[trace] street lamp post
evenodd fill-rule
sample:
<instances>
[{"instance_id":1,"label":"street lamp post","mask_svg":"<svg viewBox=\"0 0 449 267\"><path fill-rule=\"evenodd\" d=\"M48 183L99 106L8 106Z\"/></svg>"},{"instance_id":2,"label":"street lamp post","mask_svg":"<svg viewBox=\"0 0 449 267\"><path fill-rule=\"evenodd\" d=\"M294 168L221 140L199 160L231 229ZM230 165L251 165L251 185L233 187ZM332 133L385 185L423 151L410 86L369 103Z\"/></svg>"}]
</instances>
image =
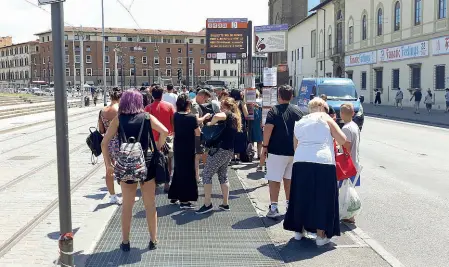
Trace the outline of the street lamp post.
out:
<instances>
[{"instance_id":1,"label":"street lamp post","mask_svg":"<svg viewBox=\"0 0 449 267\"><path fill-rule=\"evenodd\" d=\"M105 41L105 36L104 17L104 0L101 0L102 12L102 59L103 83L103 94L104 106L107 106L107 100L106 96L107 92L106 83L106 68L105 55L106 57L105 50L105 46L106 48Z\"/></svg>"}]
</instances>

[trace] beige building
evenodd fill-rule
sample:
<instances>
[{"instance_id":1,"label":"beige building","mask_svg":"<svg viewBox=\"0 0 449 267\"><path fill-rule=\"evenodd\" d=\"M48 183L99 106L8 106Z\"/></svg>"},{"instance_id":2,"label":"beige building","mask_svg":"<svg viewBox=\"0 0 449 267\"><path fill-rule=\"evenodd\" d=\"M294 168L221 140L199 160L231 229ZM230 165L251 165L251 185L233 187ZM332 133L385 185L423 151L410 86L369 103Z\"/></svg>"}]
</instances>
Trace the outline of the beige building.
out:
<instances>
[{"instance_id":1,"label":"beige building","mask_svg":"<svg viewBox=\"0 0 449 267\"><path fill-rule=\"evenodd\" d=\"M382 102L390 105L394 103L396 92L399 87L404 91L404 102L408 105L413 104L409 100L414 89L422 89L424 94L429 88L434 93L435 107L444 109L444 88L449 87L449 74L447 66L449 61L449 24L447 8L447 0L365 0L366 4L361 5L359 0L345 0L346 11L344 15L346 27L345 36L345 69L347 77L352 78L355 83L360 95L364 95L367 102L374 102L374 89L379 89L382 93Z\"/></svg>"},{"instance_id":2,"label":"beige building","mask_svg":"<svg viewBox=\"0 0 449 267\"><path fill-rule=\"evenodd\" d=\"M0 37L0 48L8 46L11 46L12 44L12 38L11 36L8 36L4 37Z\"/></svg>"},{"instance_id":3,"label":"beige building","mask_svg":"<svg viewBox=\"0 0 449 267\"><path fill-rule=\"evenodd\" d=\"M5 88L20 88L29 87L32 81L31 74L35 69L35 56L38 51L38 42L35 41L11 45L0 48L0 87Z\"/></svg>"}]
</instances>

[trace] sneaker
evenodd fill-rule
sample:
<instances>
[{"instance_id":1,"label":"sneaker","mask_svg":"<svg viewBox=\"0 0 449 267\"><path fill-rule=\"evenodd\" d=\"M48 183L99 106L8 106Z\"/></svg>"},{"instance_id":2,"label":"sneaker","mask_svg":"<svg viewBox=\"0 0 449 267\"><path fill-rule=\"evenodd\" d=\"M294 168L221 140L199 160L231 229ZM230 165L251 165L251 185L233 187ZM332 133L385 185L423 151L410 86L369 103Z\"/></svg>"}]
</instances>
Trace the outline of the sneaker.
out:
<instances>
[{"instance_id":1,"label":"sneaker","mask_svg":"<svg viewBox=\"0 0 449 267\"><path fill-rule=\"evenodd\" d=\"M171 199L170 202L170 204L175 204L173 205L178 204L178 200L174 199Z\"/></svg>"},{"instance_id":2,"label":"sneaker","mask_svg":"<svg viewBox=\"0 0 449 267\"><path fill-rule=\"evenodd\" d=\"M129 252L130 250L130 242L129 242L126 244L122 242L120 245L120 249L125 252Z\"/></svg>"},{"instance_id":3,"label":"sneaker","mask_svg":"<svg viewBox=\"0 0 449 267\"><path fill-rule=\"evenodd\" d=\"M110 204L116 204L121 205L122 203L122 198L117 196L118 195L111 195L109 201Z\"/></svg>"},{"instance_id":4,"label":"sneaker","mask_svg":"<svg viewBox=\"0 0 449 267\"><path fill-rule=\"evenodd\" d=\"M194 209L195 207L192 203L188 202L189 203L181 203L180 206L181 209Z\"/></svg>"},{"instance_id":5,"label":"sneaker","mask_svg":"<svg viewBox=\"0 0 449 267\"><path fill-rule=\"evenodd\" d=\"M298 241L302 239L304 237L303 233L297 232L295 232L295 234L294 239Z\"/></svg>"},{"instance_id":6,"label":"sneaker","mask_svg":"<svg viewBox=\"0 0 449 267\"><path fill-rule=\"evenodd\" d=\"M149 244L148 248L150 249L148 250L153 250L157 249L157 241L153 242L154 241L150 241Z\"/></svg>"},{"instance_id":7,"label":"sneaker","mask_svg":"<svg viewBox=\"0 0 449 267\"><path fill-rule=\"evenodd\" d=\"M278 208L277 208L274 210L273 211L270 204L269 209L269 210L266 216L266 217L271 218L275 218L280 216L280 214Z\"/></svg>"},{"instance_id":8,"label":"sneaker","mask_svg":"<svg viewBox=\"0 0 449 267\"><path fill-rule=\"evenodd\" d=\"M211 203L211 205L207 207L208 206L203 205L200 209L195 212L198 214L202 214L210 212L213 210L213 206Z\"/></svg>"},{"instance_id":9,"label":"sneaker","mask_svg":"<svg viewBox=\"0 0 449 267\"><path fill-rule=\"evenodd\" d=\"M258 166L256 170L258 172L263 172L264 170L263 166Z\"/></svg>"},{"instance_id":10,"label":"sneaker","mask_svg":"<svg viewBox=\"0 0 449 267\"><path fill-rule=\"evenodd\" d=\"M326 237L324 238L317 236L316 241L316 245L318 246L322 246L328 244L330 241L330 239Z\"/></svg>"},{"instance_id":11,"label":"sneaker","mask_svg":"<svg viewBox=\"0 0 449 267\"><path fill-rule=\"evenodd\" d=\"M219 209L225 211L230 211L230 206L229 205L225 205L221 204L223 205L219 205Z\"/></svg>"}]
</instances>

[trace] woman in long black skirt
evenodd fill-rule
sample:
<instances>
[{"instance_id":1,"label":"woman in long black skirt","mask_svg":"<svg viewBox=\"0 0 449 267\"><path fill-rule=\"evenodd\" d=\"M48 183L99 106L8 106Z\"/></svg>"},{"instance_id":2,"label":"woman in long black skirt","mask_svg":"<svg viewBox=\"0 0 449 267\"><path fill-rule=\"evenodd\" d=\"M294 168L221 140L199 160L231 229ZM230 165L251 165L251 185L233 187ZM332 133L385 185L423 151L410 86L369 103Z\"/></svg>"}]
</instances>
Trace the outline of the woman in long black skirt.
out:
<instances>
[{"instance_id":1,"label":"woman in long black skirt","mask_svg":"<svg viewBox=\"0 0 449 267\"><path fill-rule=\"evenodd\" d=\"M198 190L195 169L195 136L200 136L200 131L196 116L190 113L191 101L187 94L181 94L176 101L177 111L174 116L174 160L175 164L173 177L168 196L168 197L173 205L179 201L181 209L193 209L195 206L190 201L197 201L198 197Z\"/></svg>"},{"instance_id":2,"label":"woman in long black skirt","mask_svg":"<svg viewBox=\"0 0 449 267\"><path fill-rule=\"evenodd\" d=\"M333 143L334 138L340 144L345 144L346 137L334 120L325 111L326 103L320 98L315 98L309 102L309 114L296 123L294 130L294 143L296 147L295 151L290 194L289 205L284 222L284 229L296 232L295 237L296 241L302 239L305 231L317 233L316 243L319 247L330 242L330 238L340 235L338 193L337 181Z\"/></svg>"}]
</instances>

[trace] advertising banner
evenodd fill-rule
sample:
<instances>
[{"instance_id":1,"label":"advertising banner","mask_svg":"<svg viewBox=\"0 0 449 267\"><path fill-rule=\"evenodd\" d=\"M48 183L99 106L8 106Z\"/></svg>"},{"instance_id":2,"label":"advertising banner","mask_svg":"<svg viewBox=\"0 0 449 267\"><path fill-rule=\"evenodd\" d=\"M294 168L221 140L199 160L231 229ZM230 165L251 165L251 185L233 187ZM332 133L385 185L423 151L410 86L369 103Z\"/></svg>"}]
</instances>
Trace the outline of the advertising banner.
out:
<instances>
[{"instance_id":1,"label":"advertising banner","mask_svg":"<svg viewBox=\"0 0 449 267\"><path fill-rule=\"evenodd\" d=\"M449 36L445 36L447 37L442 37L434 39L430 42L432 42L432 55L440 55L449 54Z\"/></svg>"},{"instance_id":2,"label":"advertising banner","mask_svg":"<svg viewBox=\"0 0 449 267\"><path fill-rule=\"evenodd\" d=\"M378 50L377 57L377 62L389 62L394 61L414 58L421 57L425 57L429 55L428 41L424 41L420 42L406 45Z\"/></svg>"},{"instance_id":3,"label":"advertising banner","mask_svg":"<svg viewBox=\"0 0 449 267\"><path fill-rule=\"evenodd\" d=\"M258 26L254 27L255 43L255 52L262 53L278 52L282 52L287 51L287 38L288 24L283 24L279 25L272 25Z\"/></svg>"},{"instance_id":4,"label":"advertising banner","mask_svg":"<svg viewBox=\"0 0 449 267\"><path fill-rule=\"evenodd\" d=\"M351 55L345 56L345 66L349 67L351 66L355 66L371 64L375 64L377 59L376 56L376 51L372 51L370 52L362 53Z\"/></svg>"}]
</instances>

